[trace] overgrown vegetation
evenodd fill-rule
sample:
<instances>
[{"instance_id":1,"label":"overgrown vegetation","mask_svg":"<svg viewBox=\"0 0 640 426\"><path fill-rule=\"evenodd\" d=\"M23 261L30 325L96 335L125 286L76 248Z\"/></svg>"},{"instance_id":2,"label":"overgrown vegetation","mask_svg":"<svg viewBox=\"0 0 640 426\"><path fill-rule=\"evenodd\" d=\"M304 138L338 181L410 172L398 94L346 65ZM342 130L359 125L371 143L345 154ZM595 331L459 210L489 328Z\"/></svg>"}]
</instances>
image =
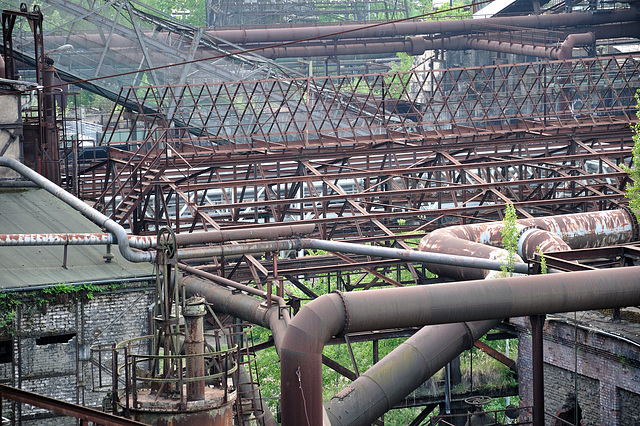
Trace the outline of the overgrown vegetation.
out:
<instances>
[{"instance_id":1,"label":"overgrown vegetation","mask_svg":"<svg viewBox=\"0 0 640 426\"><path fill-rule=\"evenodd\" d=\"M515 268L516 259L518 244L518 230L516 226L517 214L513 205L514 204L507 203L503 220L502 239L503 247L508 253L506 261L501 266L501 276L506 277L512 276Z\"/></svg>"},{"instance_id":2,"label":"overgrown vegetation","mask_svg":"<svg viewBox=\"0 0 640 426\"><path fill-rule=\"evenodd\" d=\"M13 336L15 328L15 322L18 308L23 305L27 308L32 309L38 309L46 312L47 305L54 304L64 304L81 300L89 301L94 299L96 293L100 293L106 291L115 291L125 285L115 283L107 286L100 286L92 284L73 285L63 284L45 288L41 290L22 293L10 292L4 292L0 293L0 335Z\"/></svg>"},{"instance_id":3,"label":"overgrown vegetation","mask_svg":"<svg viewBox=\"0 0 640 426\"><path fill-rule=\"evenodd\" d=\"M540 273L543 274L547 274L548 270L547 271L547 266L546 259L542 250L539 246L536 246L537 250L540 257Z\"/></svg>"},{"instance_id":4,"label":"overgrown vegetation","mask_svg":"<svg viewBox=\"0 0 640 426\"><path fill-rule=\"evenodd\" d=\"M635 95L637 112L636 110L636 115L639 121L631 125L634 134L633 135L634 146L632 150L632 161L631 166L622 165L622 168L629 174L631 181L627 183L625 195L629 202L629 206L635 215L640 224L640 89L638 89Z\"/></svg>"}]
</instances>

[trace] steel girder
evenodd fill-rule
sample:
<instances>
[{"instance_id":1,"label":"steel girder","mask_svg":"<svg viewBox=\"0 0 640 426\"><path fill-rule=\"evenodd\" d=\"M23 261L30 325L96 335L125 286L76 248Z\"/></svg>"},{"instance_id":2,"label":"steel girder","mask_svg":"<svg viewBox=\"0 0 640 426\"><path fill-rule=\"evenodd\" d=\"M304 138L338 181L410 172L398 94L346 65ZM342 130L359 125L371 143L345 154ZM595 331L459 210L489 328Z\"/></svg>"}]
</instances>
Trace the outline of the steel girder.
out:
<instances>
[{"instance_id":1,"label":"steel girder","mask_svg":"<svg viewBox=\"0 0 640 426\"><path fill-rule=\"evenodd\" d=\"M124 87L120 95L139 107L133 117L137 125L126 143L112 143L106 135L103 143L111 145L109 160L89 167L81 178L82 197L95 200L102 210L137 233L155 232L160 226L169 226L180 232L228 228L259 227L287 221L317 224L317 237L363 241L407 247L412 240L395 235L404 232L424 233L442 225L501 219L505 203L514 203L521 217L604 209L623 204L627 175L619 166L630 162L632 140L629 125L635 118L633 94L639 83L638 63L632 57L611 57L413 73L174 86ZM332 257L315 265L296 264L295 253L287 253L288 271L344 271L393 267L401 262L381 263L376 259ZM250 258L253 280L264 281L273 265ZM378 282L399 285L403 279L373 274ZM346 278L345 286L369 286L357 278ZM111 127L117 128L126 115L114 112ZM415 281L426 279L423 273L411 269ZM231 272L237 276L244 274L239 262ZM224 271L224 263L211 266Z\"/></svg>"}]
</instances>

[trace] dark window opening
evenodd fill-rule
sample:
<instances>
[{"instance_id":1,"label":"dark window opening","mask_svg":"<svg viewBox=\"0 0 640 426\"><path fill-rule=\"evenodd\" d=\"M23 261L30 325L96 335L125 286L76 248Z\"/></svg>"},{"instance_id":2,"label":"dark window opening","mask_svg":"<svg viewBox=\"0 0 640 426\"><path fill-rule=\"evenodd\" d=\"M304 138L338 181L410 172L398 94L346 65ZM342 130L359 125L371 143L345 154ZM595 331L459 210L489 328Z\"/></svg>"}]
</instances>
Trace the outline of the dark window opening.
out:
<instances>
[{"instance_id":1,"label":"dark window opening","mask_svg":"<svg viewBox=\"0 0 640 426\"><path fill-rule=\"evenodd\" d=\"M65 334L49 336L44 336L36 339L36 345L44 345L62 343L68 343L72 338L76 336L75 332L69 334Z\"/></svg>"},{"instance_id":2,"label":"dark window opening","mask_svg":"<svg viewBox=\"0 0 640 426\"><path fill-rule=\"evenodd\" d=\"M13 359L13 341L11 340L6 340L4 341L0 341L0 363L11 363Z\"/></svg>"}]
</instances>

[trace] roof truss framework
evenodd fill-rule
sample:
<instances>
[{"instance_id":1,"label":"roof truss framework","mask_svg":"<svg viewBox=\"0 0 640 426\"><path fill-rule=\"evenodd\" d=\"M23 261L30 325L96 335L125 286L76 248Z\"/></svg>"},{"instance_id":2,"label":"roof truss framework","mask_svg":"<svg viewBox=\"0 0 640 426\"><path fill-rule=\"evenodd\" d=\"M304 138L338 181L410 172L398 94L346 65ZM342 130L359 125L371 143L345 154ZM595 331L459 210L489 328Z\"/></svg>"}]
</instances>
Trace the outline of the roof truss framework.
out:
<instances>
[{"instance_id":1,"label":"roof truss framework","mask_svg":"<svg viewBox=\"0 0 640 426\"><path fill-rule=\"evenodd\" d=\"M258 227L291 221L317 224L316 237L378 243L408 248L411 239L395 235L404 232L423 233L443 225L500 219L506 203L514 203L521 217L604 209L623 204L627 175L619 166L630 162L632 139L628 123L636 117L632 93L640 86L637 62L629 56L399 74L381 74L332 78L269 80L233 83L122 88L121 96L137 105L138 139L111 146L110 159L87 169L82 177L82 196L96 201L102 210L138 233L153 233L161 226L169 226L181 232L227 228ZM362 269L365 263L376 280L397 286L403 280L375 274L400 262L333 257L316 265L292 266L291 270L336 271ZM263 280L272 268L270 263L247 258L255 281ZM424 279L425 274L410 269L413 280ZM125 116L113 114L114 129ZM356 278L345 285L362 285ZM232 274L242 274L242 267L236 267Z\"/></svg>"}]
</instances>

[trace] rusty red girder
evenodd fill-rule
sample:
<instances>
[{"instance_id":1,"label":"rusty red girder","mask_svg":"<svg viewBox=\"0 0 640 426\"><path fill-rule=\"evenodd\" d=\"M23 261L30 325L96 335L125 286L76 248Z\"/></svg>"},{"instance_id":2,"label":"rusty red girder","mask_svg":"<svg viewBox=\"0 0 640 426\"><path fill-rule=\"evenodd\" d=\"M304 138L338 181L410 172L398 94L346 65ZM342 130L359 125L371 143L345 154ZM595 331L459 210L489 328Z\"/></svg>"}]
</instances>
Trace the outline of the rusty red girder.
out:
<instances>
[{"instance_id":1,"label":"rusty red girder","mask_svg":"<svg viewBox=\"0 0 640 426\"><path fill-rule=\"evenodd\" d=\"M259 227L290 221L317 225L316 238L347 239L408 247L400 232L423 233L444 225L501 219L506 202L514 204L521 217L599 210L623 205L627 175L619 165L630 163L632 142L629 124L635 120L634 90L640 86L638 62L629 57L608 57L422 72L175 86L123 88L122 96L140 106L134 117L138 139L110 145L110 159L87 169L81 178L82 197L95 200L102 210L137 233L154 233L163 225L181 232ZM341 259L334 256L331 261L316 265L291 265L290 271L361 269L370 259ZM254 259L250 262L254 279L268 275L271 265ZM125 116L114 113L111 128L117 128Z\"/></svg>"}]
</instances>

